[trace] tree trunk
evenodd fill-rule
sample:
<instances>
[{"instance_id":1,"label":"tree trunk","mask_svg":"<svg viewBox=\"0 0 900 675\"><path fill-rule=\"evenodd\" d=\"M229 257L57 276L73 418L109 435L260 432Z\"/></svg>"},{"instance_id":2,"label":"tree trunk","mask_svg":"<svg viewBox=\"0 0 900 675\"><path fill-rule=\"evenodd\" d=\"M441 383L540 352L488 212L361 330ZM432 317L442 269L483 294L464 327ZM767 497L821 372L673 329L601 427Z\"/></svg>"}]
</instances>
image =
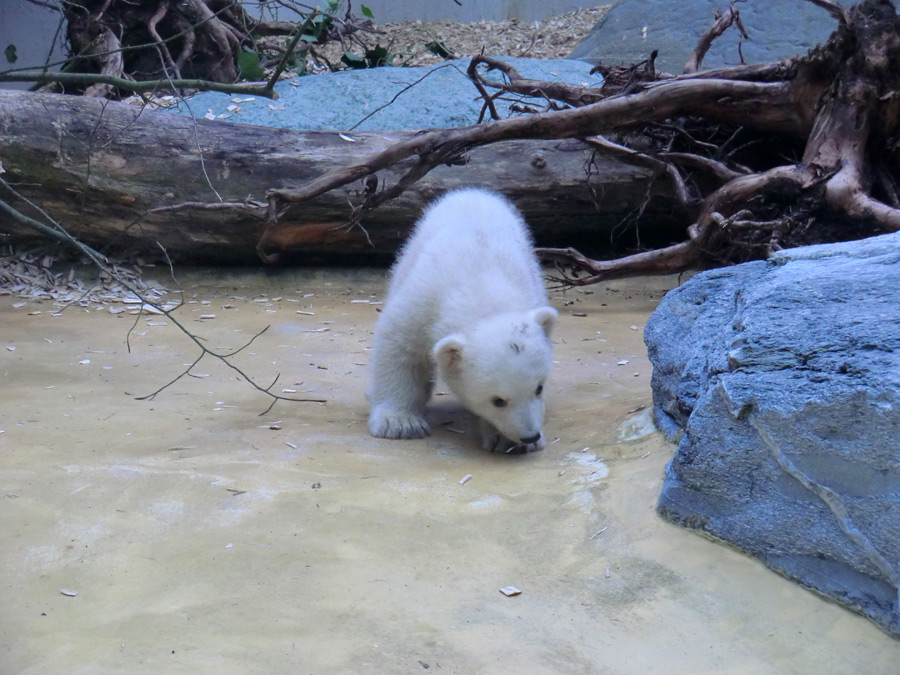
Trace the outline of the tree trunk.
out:
<instances>
[{"instance_id":1,"label":"tree trunk","mask_svg":"<svg viewBox=\"0 0 900 675\"><path fill-rule=\"evenodd\" d=\"M2 177L23 195L37 202L73 235L92 247L112 253L158 258L164 249L173 260L194 263L257 263L261 255L271 261L310 263L327 261L382 262L389 259L404 240L424 205L444 191L461 186L482 186L503 193L521 209L541 246L576 246L595 255L645 246L661 246L678 239L684 216L672 195L671 183L650 168L637 167L613 157L594 156L592 149L578 140L511 140L472 150L468 166L439 166L400 196L366 215L360 226L347 228L348 203L362 203L365 181L357 181L308 203L286 206L278 215L278 224L259 246L267 227L266 192L271 189L295 189L320 176L414 136L415 132L351 133L352 142L335 132L300 132L188 118L114 102L78 97L0 91L0 161L6 172ZM0 214L0 232L19 241L40 236ZM393 184L415 164L411 159L378 174L381 181ZM652 231L635 230L636 205L642 205L640 222L653 221ZM36 214L4 193L1 197L28 215ZM219 202L246 202L246 208L219 208ZM182 207L196 201L196 208Z\"/></svg>"}]
</instances>

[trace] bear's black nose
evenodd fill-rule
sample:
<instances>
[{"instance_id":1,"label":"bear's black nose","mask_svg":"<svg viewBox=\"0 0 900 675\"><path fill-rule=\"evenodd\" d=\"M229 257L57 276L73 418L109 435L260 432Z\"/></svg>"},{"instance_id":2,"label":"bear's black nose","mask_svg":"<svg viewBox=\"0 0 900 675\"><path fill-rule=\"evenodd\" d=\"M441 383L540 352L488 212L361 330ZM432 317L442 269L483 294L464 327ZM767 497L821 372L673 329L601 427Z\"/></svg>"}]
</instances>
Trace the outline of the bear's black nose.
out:
<instances>
[{"instance_id":1,"label":"bear's black nose","mask_svg":"<svg viewBox=\"0 0 900 675\"><path fill-rule=\"evenodd\" d=\"M520 441L523 444L531 444L535 443L539 441L541 437L541 433L535 435L527 438L521 438Z\"/></svg>"}]
</instances>

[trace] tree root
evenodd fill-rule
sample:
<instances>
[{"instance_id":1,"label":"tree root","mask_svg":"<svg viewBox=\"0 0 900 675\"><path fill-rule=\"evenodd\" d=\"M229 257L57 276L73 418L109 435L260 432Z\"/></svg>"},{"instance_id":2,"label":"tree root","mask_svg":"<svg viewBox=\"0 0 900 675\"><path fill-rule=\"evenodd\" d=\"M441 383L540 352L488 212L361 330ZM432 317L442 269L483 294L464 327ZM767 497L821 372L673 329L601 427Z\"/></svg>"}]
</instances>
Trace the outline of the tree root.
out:
<instances>
[{"instance_id":1,"label":"tree root","mask_svg":"<svg viewBox=\"0 0 900 675\"><path fill-rule=\"evenodd\" d=\"M653 69L653 58L629 69L603 69L607 82L601 90L527 80L506 63L486 57L472 59L468 72L494 121L469 127L426 132L348 167L329 173L299 189L273 189L267 195L273 228L279 203L300 203L416 156L419 160L404 179L377 195L369 193L352 215L356 224L365 211L396 195L431 168L474 147L512 138L579 138L601 152L669 176L675 201L692 218L685 241L654 251L639 252L614 261L593 260L572 249L538 249L543 257L560 265L559 283L579 286L621 276L681 272L691 267L727 264L769 255L793 243L796 233L815 231L818 223L847 220L872 233L900 230L900 191L890 168L900 164L897 139L900 135L900 76L890 64L900 62L900 19L889 0L866 0L848 11L827 0L807 0L834 16L840 25L826 45L790 62L698 72L704 55L714 39L733 24L746 36L734 0L699 42L680 77L662 76ZM778 134L806 142L802 158L794 163L753 170L738 162L718 143L700 140L691 151L679 146L676 136L684 133L684 120L705 119L707 130L721 124L737 133ZM503 94L544 98L553 110L499 120L494 101ZM662 125L663 143L638 150L607 136L618 129L626 137L641 128L654 138L653 124ZM893 204L878 201L870 192L877 179ZM479 67L503 73L506 82L486 80ZM874 170L871 152L889 146L890 157L878 161ZM566 266L588 276L564 272Z\"/></svg>"}]
</instances>

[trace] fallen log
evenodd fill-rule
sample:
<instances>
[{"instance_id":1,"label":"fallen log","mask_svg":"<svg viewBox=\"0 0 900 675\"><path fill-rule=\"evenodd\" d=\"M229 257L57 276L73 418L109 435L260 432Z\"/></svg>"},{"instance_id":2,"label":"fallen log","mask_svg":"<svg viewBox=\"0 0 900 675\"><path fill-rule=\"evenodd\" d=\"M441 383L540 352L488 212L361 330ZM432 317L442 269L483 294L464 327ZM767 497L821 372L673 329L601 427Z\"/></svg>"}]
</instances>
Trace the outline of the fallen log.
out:
<instances>
[{"instance_id":1,"label":"fallen log","mask_svg":"<svg viewBox=\"0 0 900 675\"><path fill-rule=\"evenodd\" d=\"M365 215L359 226L346 227L351 205L363 202L367 180L356 181L304 204L288 204L277 212L277 227L267 230L271 217L265 194L271 190L294 190L327 173L414 137L418 132L351 133L301 132L189 118L126 104L81 97L0 91L0 155L5 181L41 207L80 241L102 252L158 258L164 250L174 262L252 264L263 258L284 263L383 262L392 257L427 202L452 187L479 185L502 192L522 210L540 246L576 246L592 255L665 245L679 238L685 216L668 178L658 170L598 154L580 140L510 140L475 149L447 161L468 164L437 167L399 196ZM23 241L42 236L0 212L0 238ZM414 157L378 173L377 182L393 185L416 164Z\"/></svg>"}]
</instances>

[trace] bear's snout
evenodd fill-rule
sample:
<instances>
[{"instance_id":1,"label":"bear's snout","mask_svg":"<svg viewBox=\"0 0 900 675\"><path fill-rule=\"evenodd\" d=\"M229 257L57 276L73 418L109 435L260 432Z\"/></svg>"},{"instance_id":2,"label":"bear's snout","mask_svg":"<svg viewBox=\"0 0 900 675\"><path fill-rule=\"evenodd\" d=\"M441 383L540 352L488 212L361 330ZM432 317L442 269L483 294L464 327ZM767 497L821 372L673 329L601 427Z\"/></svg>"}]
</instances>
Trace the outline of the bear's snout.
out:
<instances>
[{"instance_id":1,"label":"bear's snout","mask_svg":"<svg viewBox=\"0 0 900 675\"><path fill-rule=\"evenodd\" d=\"M541 432L537 434L526 438L520 438L520 442L525 445L528 445L536 443L540 440L541 436Z\"/></svg>"}]
</instances>

